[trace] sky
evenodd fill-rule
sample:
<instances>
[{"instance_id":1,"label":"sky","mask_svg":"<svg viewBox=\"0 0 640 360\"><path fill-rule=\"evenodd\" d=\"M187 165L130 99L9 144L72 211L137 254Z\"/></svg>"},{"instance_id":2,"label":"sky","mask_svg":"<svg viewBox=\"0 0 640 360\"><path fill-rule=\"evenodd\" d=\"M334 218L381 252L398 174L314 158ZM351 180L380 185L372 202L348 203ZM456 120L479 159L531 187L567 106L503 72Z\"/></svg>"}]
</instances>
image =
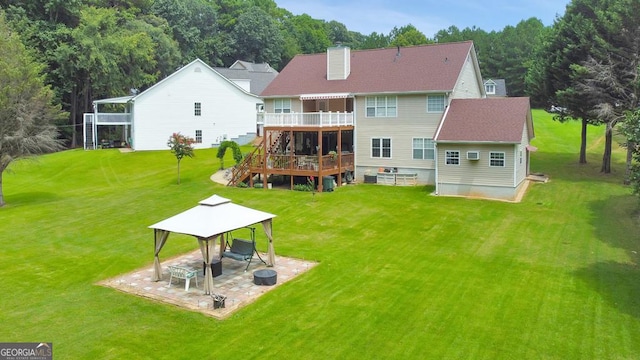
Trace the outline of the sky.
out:
<instances>
[{"instance_id":1,"label":"sky","mask_svg":"<svg viewBox=\"0 0 640 360\"><path fill-rule=\"evenodd\" d=\"M569 0L429 0L282 0L275 0L278 6L296 15L307 14L313 18L328 21L335 20L344 24L348 30L368 35L375 32L387 35L395 27L400 27L411 24L430 39L439 31L454 25L461 29L474 26L488 32L501 30L507 25L516 26L520 21L535 17L541 20L544 25L552 25L555 18L563 15Z\"/></svg>"}]
</instances>

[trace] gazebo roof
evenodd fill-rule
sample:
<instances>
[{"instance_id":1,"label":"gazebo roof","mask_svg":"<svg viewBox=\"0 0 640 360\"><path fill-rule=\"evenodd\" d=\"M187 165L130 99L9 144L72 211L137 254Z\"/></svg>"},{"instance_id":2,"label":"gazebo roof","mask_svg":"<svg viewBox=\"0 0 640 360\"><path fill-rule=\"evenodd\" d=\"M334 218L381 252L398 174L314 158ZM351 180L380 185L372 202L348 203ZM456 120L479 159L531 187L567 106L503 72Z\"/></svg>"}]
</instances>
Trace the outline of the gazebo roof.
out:
<instances>
[{"instance_id":1,"label":"gazebo roof","mask_svg":"<svg viewBox=\"0 0 640 360\"><path fill-rule=\"evenodd\" d=\"M200 238L210 238L216 235L221 234L268 220L277 216L272 214L231 203L229 199L215 195L212 196L199 202L199 205L150 226L149 228L190 235Z\"/></svg>"}]
</instances>

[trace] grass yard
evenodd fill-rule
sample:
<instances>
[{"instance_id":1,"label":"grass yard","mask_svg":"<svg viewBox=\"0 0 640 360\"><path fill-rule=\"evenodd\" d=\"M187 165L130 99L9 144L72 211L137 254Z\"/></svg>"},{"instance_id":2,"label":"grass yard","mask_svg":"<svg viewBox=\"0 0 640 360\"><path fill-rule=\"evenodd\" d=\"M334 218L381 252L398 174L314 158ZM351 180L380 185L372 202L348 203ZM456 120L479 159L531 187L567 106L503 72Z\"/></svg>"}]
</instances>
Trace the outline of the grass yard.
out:
<instances>
[{"instance_id":1,"label":"grass yard","mask_svg":"<svg viewBox=\"0 0 640 360\"><path fill-rule=\"evenodd\" d=\"M340 187L335 192L315 194L291 191L227 188L208 180L219 164L214 150L198 150L195 158L181 161L181 184L176 186L176 163L169 151L121 153L117 150L68 151L12 164L12 172L4 174L4 191L8 205L0 210L0 342L53 342L55 359L555 359L640 359L640 240L639 201L622 184L624 151L616 149L612 175L599 174L603 129L589 127L589 165L578 166L579 123L559 124L542 111L534 111L538 152L532 155L532 171L550 175L550 183L532 185L520 204L430 196L433 187L390 187L368 184ZM275 250L280 255L319 261L318 267L268 293L222 322L199 314L95 285L98 281L151 264L153 259L153 233L147 226L189 208L214 193L235 202L279 215L274 221ZM172 234L161 254L161 260L198 248L194 238Z\"/></svg>"}]
</instances>

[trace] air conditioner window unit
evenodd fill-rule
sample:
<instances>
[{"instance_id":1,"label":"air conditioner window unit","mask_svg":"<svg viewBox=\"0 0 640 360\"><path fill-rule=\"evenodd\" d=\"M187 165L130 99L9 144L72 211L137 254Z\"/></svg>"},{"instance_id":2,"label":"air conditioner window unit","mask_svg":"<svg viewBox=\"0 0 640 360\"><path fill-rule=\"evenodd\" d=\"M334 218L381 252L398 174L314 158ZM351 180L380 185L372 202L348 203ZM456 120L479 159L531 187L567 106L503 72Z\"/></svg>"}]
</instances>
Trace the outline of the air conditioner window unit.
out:
<instances>
[{"instance_id":1,"label":"air conditioner window unit","mask_svg":"<svg viewBox=\"0 0 640 360\"><path fill-rule=\"evenodd\" d=\"M467 154L467 159L470 160L478 160L480 159L479 152L477 151L468 151Z\"/></svg>"}]
</instances>

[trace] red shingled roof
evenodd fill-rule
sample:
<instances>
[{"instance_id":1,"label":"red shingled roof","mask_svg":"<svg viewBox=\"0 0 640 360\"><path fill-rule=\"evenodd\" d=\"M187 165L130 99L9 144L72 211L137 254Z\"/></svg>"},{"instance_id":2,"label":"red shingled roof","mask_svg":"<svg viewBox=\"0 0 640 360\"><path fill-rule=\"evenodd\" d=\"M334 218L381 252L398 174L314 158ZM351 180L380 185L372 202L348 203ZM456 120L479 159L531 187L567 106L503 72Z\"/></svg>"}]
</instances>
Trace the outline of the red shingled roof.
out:
<instances>
[{"instance_id":1,"label":"red shingled roof","mask_svg":"<svg viewBox=\"0 0 640 360\"><path fill-rule=\"evenodd\" d=\"M456 99L452 101L439 126L435 140L442 142L495 142L520 143L523 129L530 115L529 97L515 97L513 98ZM534 138L533 129L531 125L529 137Z\"/></svg>"},{"instance_id":2,"label":"red shingled roof","mask_svg":"<svg viewBox=\"0 0 640 360\"><path fill-rule=\"evenodd\" d=\"M469 41L456 43L438 44L400 48L399 57L397 48L351 51L350 64L351 72L346 80L327 80L327 54L299 55L293 58L289 63L260 95L265 97L280 96L295 96L303 94L342 93L361 94L365 93L451 91L454 87L469 53L473 48L473 43Z\"/></svg>"}]
</instances>

